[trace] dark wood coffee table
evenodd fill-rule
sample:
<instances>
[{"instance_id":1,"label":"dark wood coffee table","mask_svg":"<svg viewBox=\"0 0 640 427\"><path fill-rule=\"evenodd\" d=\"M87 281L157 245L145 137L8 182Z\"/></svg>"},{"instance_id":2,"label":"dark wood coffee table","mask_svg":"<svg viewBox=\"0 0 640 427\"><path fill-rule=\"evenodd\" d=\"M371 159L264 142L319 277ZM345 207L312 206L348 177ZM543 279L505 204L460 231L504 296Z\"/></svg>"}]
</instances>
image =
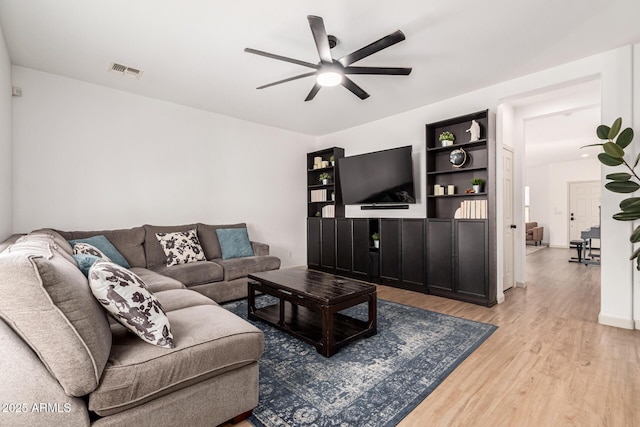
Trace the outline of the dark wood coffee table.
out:
<instances>
[{"instance_id":1,"label":"dark wood coffee table","mask_svg":"<svg viewBox=\"0 0 640 427\"><path fill-rule=\"evenodd\" d=\"M315 346L320 354L329 357L336 353L339 348L359 338L373 336L377 331L377 298L375 285L347 279L337 276L303 268L289 268L252 274L248 275L248 318L254 320L259 319L296 337ZM362 321L338 312L364 302L368 302L368 321ZM256 290L280 299L277 304L257 309L255 304Z\"/></svg>"}]
</instances>

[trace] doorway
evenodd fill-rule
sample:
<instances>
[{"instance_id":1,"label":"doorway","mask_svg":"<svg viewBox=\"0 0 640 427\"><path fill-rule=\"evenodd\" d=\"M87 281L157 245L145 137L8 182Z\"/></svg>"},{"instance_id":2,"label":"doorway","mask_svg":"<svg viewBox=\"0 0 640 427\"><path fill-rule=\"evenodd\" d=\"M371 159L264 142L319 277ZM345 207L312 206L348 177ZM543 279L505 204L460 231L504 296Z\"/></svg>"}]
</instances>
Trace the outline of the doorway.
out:
<instances>
[{"instance_id":1,"label":"doorway","mask_svg":"<svg viewBox=\"0 0 640 427\"><path fill-rule=\"evenodd\" d=\"M581 240L581 232L587 230L591 227L600 225L601 187L601 181L588 181L584 182L569 182L569 222L568 227L569 233L568 240ZM597 245L599 248L599 241Z\"/></svg>"}]
</instances>

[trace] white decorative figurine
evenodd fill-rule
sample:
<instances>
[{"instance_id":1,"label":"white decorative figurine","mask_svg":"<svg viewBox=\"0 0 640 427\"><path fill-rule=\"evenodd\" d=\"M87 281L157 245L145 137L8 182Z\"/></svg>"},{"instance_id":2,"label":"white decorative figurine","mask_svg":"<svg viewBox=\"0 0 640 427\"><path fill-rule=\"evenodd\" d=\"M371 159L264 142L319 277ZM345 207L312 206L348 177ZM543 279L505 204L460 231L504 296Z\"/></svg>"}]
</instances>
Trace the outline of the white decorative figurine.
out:
<instances>
[{"instance_id":1,"label":"white decorative figurine","mask_svg":"<svg viewBox=\"0 0 640 427\"><path fill-rule=\"evenodd\" d=\"M480 125L474 120L473 119L470 128L465 131L470 133L470 142L478 141L480 138Z\"/></svg>"}]
</instances>

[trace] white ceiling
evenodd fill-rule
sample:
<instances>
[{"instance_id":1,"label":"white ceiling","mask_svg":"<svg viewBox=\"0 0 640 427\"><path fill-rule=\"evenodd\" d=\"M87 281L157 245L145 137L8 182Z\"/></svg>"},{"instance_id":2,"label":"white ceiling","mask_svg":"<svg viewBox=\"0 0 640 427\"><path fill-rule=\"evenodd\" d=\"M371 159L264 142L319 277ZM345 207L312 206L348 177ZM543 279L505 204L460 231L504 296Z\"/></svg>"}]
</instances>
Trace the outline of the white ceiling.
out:
<instances>
[{"instance_id":1,"label":"white ceiling","mask_svg":"<svg viewBox=\"0 0 640 427\"><path fill-rule=\"evenodd\" d=\"M447 98L624 45L640 41L640 1L636 0L484 0L400 0L395 2L376 0L270 0L238 0L225 2L208 0L0 0L0 23L14 64L310 135L324 135L409 110ZM308 71L304 67L242 52L246 46L314 63L319 62L306 15L323 16L328 33L337 36L341 43L332 52L338 58L400 28L408 39L353 65L414 67L411 76L353 76L353 80L372 96L363 101L342 87L323 88L313 101L303 102L313 83L312 76L258 91L255 87ZM112 61L145 71L140 80L122 77L106 71Z\"/></svg>"}]
</instances>

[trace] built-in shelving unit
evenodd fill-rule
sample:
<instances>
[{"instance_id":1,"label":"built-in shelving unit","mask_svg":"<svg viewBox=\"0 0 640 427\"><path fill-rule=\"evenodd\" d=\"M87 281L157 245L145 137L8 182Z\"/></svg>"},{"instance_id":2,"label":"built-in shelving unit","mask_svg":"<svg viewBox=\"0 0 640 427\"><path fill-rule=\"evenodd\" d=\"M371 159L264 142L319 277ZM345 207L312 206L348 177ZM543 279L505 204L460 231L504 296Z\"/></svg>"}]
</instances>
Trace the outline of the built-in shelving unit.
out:
<instances>
[{"instance_id":1,"label":"built-in shelving unit","mask_svg":"<svg viewBox=\"0 0 640 427\"><path fill-rule=\"evenodd\" d=\"M493 121L488 110L431 123L426 125L427 181L427 290L432 294L490 306L496 303L495 184L495 140L492 127ZM466 152L467 160L462 167L455 167L449 160L452 151L461 148ZM438 135L446 131L453 133L455 137L454 145L442 146ZM471 142L469 130L474 120L480 125L480 138ZM452 185L456 188L453 194L434 194L435 185L447 187ZM471 218L462 214L464 204L481 207ZM472 192L472 178L484 179L484 190L479 192Z\"/></svg>"},{"instance_id":2,"label":"built-in shelving unit","mask_svg":"<svg viewBox=\"0 0 640 427\"><path fill-rule=\"evenodd\" d=\"M331 148L309 153L307 155L307 204L308 206L307 217L344 217L344 206L341 202L341 198L339 192L339 174L336 166L338 159L344 157L344 149L336 147ZM322 174L328 174L329 178L327 184L323 184L320 178ZM321 162L319 166L318 160Z\"/></svg>"}]
</instances>

